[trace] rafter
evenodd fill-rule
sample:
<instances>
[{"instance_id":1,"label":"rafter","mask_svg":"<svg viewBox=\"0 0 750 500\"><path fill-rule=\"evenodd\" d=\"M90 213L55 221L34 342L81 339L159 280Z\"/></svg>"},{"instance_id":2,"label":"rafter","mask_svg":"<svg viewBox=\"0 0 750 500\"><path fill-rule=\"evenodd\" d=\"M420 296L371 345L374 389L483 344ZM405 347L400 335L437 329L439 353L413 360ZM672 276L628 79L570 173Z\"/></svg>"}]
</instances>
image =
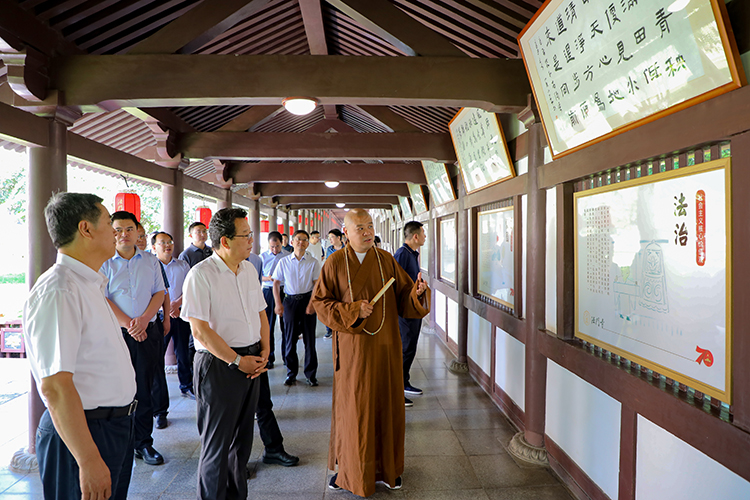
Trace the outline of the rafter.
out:
<instances>
[{"instance_id":1,"label":"rafter","mask_svg":"<svg viewBox=\"0 0 750 500\"><path fill-rule=\"evenodd\" d=\"M334 180L344 183L351 182L383 183L402 182L410 182L418 184L427 184L421 163L377 163L373 164L359 163L323 163L317 162L299 163L260 162L258 163L230 163L225 170L225 179L233 178L235 183L266 182L322 182Z\"/></svg>"},{"instance_id":2,"label":"rafter","mask_svg":"<svg viewBox=\"0 0 750 500\"><path fill-rule=\"evenodd\" d=\"M452 162L457 161L449 134L398 133L376 134L304 133L303 134L287 133L213 132L185 134L178 142L177 148L185 158L251 160L282 160L287 159L310 160L380 160L387 161L410 160L414 161L429 160L441 162Z\"/></svg>"},{"instance_id":3,"label":"rafter","mask_svg":"<svg viewBox=\"0 0 750 500\"><path fill-rule=\"evenodd\" d=\"M189 54L206 44L241 20L251 16L266 7L274 0L204 0L200 4L170 23L129 50L128 54L170 54L174 53Z\"/></svg>"},{"instance_id":4,"label":"rafter","mask_svg":"<svg viewBox=\"0 0 750 500\"><path fill-rule=\"evenodd\" d=\"M409 191L406 183L343 183L334 188L329 188L322 183L255 183L253 187L254 192L258 193L262 196L288 196L303 195L313 197L333 197L341 195L393 196L409 196Z\"/></svg>"},{"instance_id":5,"label":"rafter","mask_svg":"<svg viewBox=\"0 0 750 500\"><path fill-rule=\"evenodd\" d=\"M268 106L253 106L249 109L221 127L217 131L226 132L242 132L247 131L252 127L259 123L275 116L279 113L283 111L284 107L270 105Z\"/></svg>"},{"instance_id":6,"label":"rafter","mask_svg":"<svg viewBox=\"0 0 750 500\"><path fill-rule=\"evenodd\" d=\"M393 132L422 132L419 128L410 123L386 106L358 106L362 111L368 114L376 121L388 128Z\"/></svg>"},{"instance_id":7,"label":"rafter","mask_svg":"<svg viewBox=\"0 0 750 500\"><path fill-rule=\"evenodd\" d=\"M415 58L387 57L249 55L184 55L90 56L67 56L53 62L52 87L64 92L67 103L91 111L128 106L144 107L257 104L276 105L285 97L302 94L316 97L323 104L461 106L477 107L494 112L516 112L524 108L530 89L523 62L519 60L424 57ZM175 78L181 74L197 75L195 78Z\"/></svg>"}]
</instances>

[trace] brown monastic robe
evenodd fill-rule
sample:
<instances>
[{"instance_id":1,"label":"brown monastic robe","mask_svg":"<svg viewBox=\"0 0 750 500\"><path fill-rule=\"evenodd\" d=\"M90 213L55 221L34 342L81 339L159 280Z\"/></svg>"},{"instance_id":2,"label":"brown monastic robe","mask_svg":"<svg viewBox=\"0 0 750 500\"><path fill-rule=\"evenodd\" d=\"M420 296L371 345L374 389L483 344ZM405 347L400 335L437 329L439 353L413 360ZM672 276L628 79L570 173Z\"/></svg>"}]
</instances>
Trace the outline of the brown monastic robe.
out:
<instances>
[{"instance_id":1,"label":"brown monastic robe","mask_svg":"<svg viewBox=\"0 0 750 500\"><path fill-rule=\"evenodd\" d=\"M405 421L402 347L397 317L422 318L429 312L430 289L423 294L421 304L416 294L417 286L388 252L373 247L367 253L361 265L351 246L347 245L340 251L334 252L326 261L313 292L312 303L321 321L333 330L333 350L334 372L331 431L328 468L334 470L338 463L337 485L362 497L374 494L376 481L383 481L391 485L403 473ZM359 321L359 300L371 300L392 276L396 281L375 305L372 314L365 320ZM383 319L383 305L385 305L385 319L381 330L375 336L365 333L377 331ZM354 300L352 304L347 277L347 260ZM379 266L375 252L379 252L382 275Z\"/></svg>"}]
</instances>

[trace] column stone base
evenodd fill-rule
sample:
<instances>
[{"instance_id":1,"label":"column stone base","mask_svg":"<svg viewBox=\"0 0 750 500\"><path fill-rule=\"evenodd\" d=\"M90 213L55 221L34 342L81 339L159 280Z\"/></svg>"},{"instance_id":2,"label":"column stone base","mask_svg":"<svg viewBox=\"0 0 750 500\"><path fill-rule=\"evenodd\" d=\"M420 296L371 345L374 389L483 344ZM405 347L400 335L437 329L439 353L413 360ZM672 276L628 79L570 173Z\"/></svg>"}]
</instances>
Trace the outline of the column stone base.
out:
<instances>
[{"instance_id":1,"label":"column stone base","mask_svg":"<svg viewBox=\"0 0 750 500\"><path fill-rule=\"evenodd\" d=\"M508 452L514 457L527 464L536 466L545 467L549 465L546 449L543 447L532 446L525 440L523 431L515 434L508 446Z\"/></svg>"},{"instance_id":2,"label":"column stone base","mask_svg":"<svg viewBox=\"0 0 750 500\"><path fill-rule=\"evenodd\" d=\"M38 463L36 454L29 453L28 449L24 449L17 450L14 454L9 465L10 469L16 472L26 473L38 471Z\"/></svg>"},{"instance_id":3,"label":"column stone base","mask_svg":"<svg viewBox=\"0 0 750 500\"><path fill-rule=\"evenodd\" d=\"M468 362L461 362L457 359L453 359L447 366L450 371L455 374L469 374Z\"/></svg>"}]
</instances>

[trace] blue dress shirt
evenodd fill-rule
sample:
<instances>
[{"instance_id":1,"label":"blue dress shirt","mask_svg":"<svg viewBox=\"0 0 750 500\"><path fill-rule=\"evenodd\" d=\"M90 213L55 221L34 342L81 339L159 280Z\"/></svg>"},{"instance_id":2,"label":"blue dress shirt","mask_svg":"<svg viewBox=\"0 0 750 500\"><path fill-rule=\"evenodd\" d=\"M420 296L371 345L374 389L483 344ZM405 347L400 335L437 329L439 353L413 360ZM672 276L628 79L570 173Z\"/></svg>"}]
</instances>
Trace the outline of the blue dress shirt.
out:
<instances>
[{"instance_id":1,"label":"blue dress shirt","mask_svg":"<svg viewBox=\"0 0 750 500\"><path fill-rule=\"evenodd\" d=\"M108 279L106 295L124 314L131 318L135 318L142 315L146 310L154 294L166 291L159 260L156 257L136 248L135 255L129 260L122 257L116 251L115 256L105 262L100 270ZM148 320L153 322L157 315Z\"/></svg>"},{"instance_id":2,"label":"blue dress shirt","mask_svg":"<svg viewBox=\"0 0 750 500\"><path fill-rule=\"evenodd\" d=\"M265 251L260 256L263 262L262 267L262 276L271 277L279 261L283 258L292 254L282 249L279 253L274 255L270 250ZM263 281L263 287L273 287L273 282L271 281Z\"/></svg>"}]
</instances>

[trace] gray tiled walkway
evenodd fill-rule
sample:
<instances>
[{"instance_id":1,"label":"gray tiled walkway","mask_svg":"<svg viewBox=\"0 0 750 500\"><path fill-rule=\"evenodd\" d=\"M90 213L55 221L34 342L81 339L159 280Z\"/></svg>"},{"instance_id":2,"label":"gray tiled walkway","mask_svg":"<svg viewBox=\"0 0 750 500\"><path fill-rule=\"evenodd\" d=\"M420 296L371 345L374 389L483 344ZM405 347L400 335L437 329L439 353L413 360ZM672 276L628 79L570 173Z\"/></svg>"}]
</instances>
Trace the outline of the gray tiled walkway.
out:
<instances>
[{"instance_id":1,"label":"gray tiled walkway","mask_svg":"<svg viewBox=\"0 0 750 500\"><path fill-rule=\"evenodd\" d=\"M483 391L467 376L455 376L444 367L452 357L435 336L423 334L412 372L412 384L425 389L425 395L413 398L414 406L406 411L406 452L403 490L391 491L380 483L373 498L420 500L567 500L573 497L548 470L519 467L505 449L515 431ZM301 463L292 469L260 463L262 448L257 434L249 467L251 474L249 485L251 499L318 500L358 498L345 491L334 492L327 489L327 455L330 426L330 403L332 372L330 341L323 339L321 327L317 344L320 361L319 387L311 388L301 383L289 388L282 385L286 372L281 365L271 371L271 387L277 418L284 436L286 450L301 457ZM136 459L129 499L194 499L199 445L195 420L195 403L180 397L175 375L169 375L168 380L173 394L169 428L154 431L155 446L166 458L164 466L151 467ZM18 439L0 445L0 497L11 499L41 499L40 483L37 474L21 475L8 471L6 458L21 446Z\"/></svg>"}]
</instances>

